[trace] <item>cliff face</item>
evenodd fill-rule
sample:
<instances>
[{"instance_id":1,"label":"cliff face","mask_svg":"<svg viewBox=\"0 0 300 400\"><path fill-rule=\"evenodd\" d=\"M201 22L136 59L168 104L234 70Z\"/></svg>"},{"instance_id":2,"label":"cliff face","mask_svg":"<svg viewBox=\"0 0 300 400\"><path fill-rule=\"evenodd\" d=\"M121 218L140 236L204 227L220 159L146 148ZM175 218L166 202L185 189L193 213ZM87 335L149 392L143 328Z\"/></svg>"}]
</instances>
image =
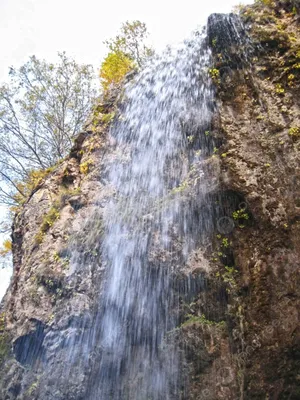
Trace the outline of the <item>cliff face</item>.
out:
<instances>
[{"instance_id":1,"label":"cliff face","mask_svg":"<svg viewBox=\"0 0 300 400\"><path fill-rule=\"evenodd\" d=\"M182 389L181 399L300 399L300 326L299 322L300 290L299 268L300 250L300 184L299 161L300 127L300 42L298 5L291 2L271 2L266 5L258 3L241 11L241 22L237 16L213 15L208 22L208 38L213 55L213 64L210 73L215 85L216 106L211 129L204 134L215 144L198 170L194 168L180 190L187 203L195 206L195 195L199 189L203 169L210 178L210 184L204 196L214 218L211 229L174 276L174 285L180 296L180 320L177 328L169 334L166 343L177 342L182 352L182 372L188 389ZM102 213L114 192L107 182L107 174L113 159L124 156L109 134L110 123L117 118L116 95L98 105L93 118L79 136L69 157L60 164L34 192L15 219L13 231L14 277L2 306L0 353L2 368L0 376L0 397L6 400L53 399L86 399L86 391L95 371L99 355L86 353L77 343L89 340L86 333L95 316L105 266L100 263L101 243L103 234ZM161 253L159 240L152 240L151 251L152 263L175 259L180 244L174 236L173 250L169 254ZM74 348L72 357L78 360L68 372L66 361L71 356L66 350ZM206 210L199 206L196 214L205 215Z\"/></svg>"},{"instance_id":2,"label":"cliff face","mask_svg":"<svg viewBox=\"0 0 300 400\"><path fill-rule=\"evenodd\" d=\"M209 34L215 62L214 74L217 87L217 114L215 118L213 135L223 143L218 150L221 171L220 178L220 191L241 198L235 213L227 209L226 218L219 221L220 225L213 240L212 251L207 253L214 262L210 267L207 292L209 296L204 302L199 296L199 305L212 307L210 299L216 285L213 275L225 283L227 294L226 322L229 329L227 339L219 335L218 329L211 325L198 327L198 337L204 337L208 351L214 359L196 379L195 388L202 381L201 389L208 399L223 398L265 399L299 399L299 250L299 188L299 104L299 17L294 4L278 2L267 7L259 4L241 10L241 17L247 28L248 39L235 20L213 15L209 23ZM220 308L220 303L215 303L215 309Z\"/></svg>"},{"instance_id":3,"label":"cliff face","mask_svg":"<svg viewBox=\"0 0 300 400\"><path fill-rule=\"evenodd\" d=\"M12 281L2 305L3 328L2 352L1 399L34 399L38 394L42 398L80 398L86 384L80 368L73 370L69 383L66 375L64 344L76 341L78 324L84 324L91 316L99 293L102 271L101 265L93 264L91 260L99 260L99 248L94 245L97 241L101 245L102 228L101 223L101 206L112 193L105 185L105 171L109 163L103 164L104 155L110 146L108 133L110 120L113 115L115 95L111 93L111 97L97 106L92 119L87 124L84 131L77 137L70 155L37 188L15 218L13 229L13 251L14 273ZM46 374L53 374L49 380L49 375L44 378L47 384L43 386L43 378L41 372L45 364L49 365ZM53 390L53 381L57 385L57 389Z\"/></svg>"}]
</instances>

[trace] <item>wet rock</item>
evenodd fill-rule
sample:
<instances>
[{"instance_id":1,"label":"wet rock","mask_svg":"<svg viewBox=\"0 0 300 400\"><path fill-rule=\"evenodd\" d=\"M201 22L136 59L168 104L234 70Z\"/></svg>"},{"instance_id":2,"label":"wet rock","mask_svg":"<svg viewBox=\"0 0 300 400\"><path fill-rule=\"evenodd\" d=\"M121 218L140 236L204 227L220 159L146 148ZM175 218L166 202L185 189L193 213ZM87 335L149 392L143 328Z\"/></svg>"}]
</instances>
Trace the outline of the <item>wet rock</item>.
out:
<instances>
[{"instance_id":1,"label":"wet rock","mask_svg":"<svg viewBox=\"0 0 300 400\"><path fill-rule=\"evenodd\" d=\"M297 50L299 35L298 3L291 1L275 1L274 5L264 6L260 1L242 11L243 22L235 15L212 15L208 24L208 38L213 54L214 68L220 71L221 78L216 87L216 108L211 127L197 126L195 117L184 123L183 133L191 138L189 157L204 149L204 161L195 163L194 170L187 172L187 158L171 166L174 181L178 180L178 186L159 204L151 205L137 222L136 228L148 232L153 228L148 244L149 279L155 288L161 267L171 265L172 289L179 299L173 312L180 311L178 326L172 327L161 344L170 353L175 342L180 347L182 386L183 395L176 394L173 398L194 400L239 399L298 399L300 395L299 261L300 257L300 209L299 142L294 129L298 127L300 110ZM101 263L103 232L103 214L108 203L115 196L114 189L107 184L108 171L116 158L128 162L130 151L125 148L118 149L101 118L103 114L115 111L119 91L115 90L96 107L96 117L78 137L70 154L31 196L15 218L13 234L14 272L12 283L2 304L11 349L1 367L0 384L0 397L6 400L86 400L88 391L97 385L99 362L104 359L109 373L114 373L110 349L97 346L88 352L78 343L89 343L92 323L98 318L97 308L106 266ZM183 212L190 216L187 230L181 220L168 233L171 240L167 252L162 245L162 238L155 226L155 214L162 209L167 210L178 205L176 195L184 199ZM193 251L183 258L183 238L188 233L195 239ZM136 376L128 385L139 391L139 372L137 367ZM134 328L126 324L122 331L127 339ZM201 186L203 174L209 178L205 194ZM148 325L144 325L145 340L150 340ZM138 354L141 340L134 339L134 347ZM44 223L49 213L55 218L48 225ZM193 137L203 130L206 134L193 142ZM123 371L127 363L121 359L119 368ZM184 185L180 184L182 176L187 176ZM120 310L115 310L117 322ZM72 357L72 369L67 365Z\"/></svg>"}]
</instances>

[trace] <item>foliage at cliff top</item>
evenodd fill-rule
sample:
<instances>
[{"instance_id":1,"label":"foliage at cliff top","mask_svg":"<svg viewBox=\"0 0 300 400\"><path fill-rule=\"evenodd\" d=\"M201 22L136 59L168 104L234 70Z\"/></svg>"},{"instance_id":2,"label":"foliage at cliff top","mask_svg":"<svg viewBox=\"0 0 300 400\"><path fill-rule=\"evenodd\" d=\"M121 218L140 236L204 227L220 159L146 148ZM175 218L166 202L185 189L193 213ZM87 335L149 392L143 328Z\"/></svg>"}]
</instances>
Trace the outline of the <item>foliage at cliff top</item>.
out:
<instances>
[{"instance_id":1,"label":"foliage at cliff top","mask_svg":"<svg viewBox=\"0 0 300 400\"><path fill-rule=\"evenodd\" d=\"M121 26L120 33L115 37L104 42L108 47L109 53L104 60L101 66L100 73L100 78L102 87L105 93L110 88L120 83L128 72L137 68L142 68L147 58L153 54L153 50L149 47L146 46L145 41L148 35L148 32L145 23L138 21L131 22L127 21Z\"/></svg>"},{"instance_id":2,"label":"foliage at cliff top","mask_svg":"<svg viewBox=\"0 0 300 400\"><path fill-rule=\"evenodd\" d=\"M68 154L74 139L89 115L92 103L96 95L93 79L93 68L89 65L79 65L72 59L67 57L65 53L58 53L59 59L57 64L48 63L33 56L27 63L18 69L10 68L10 83L0 86L0 203L14 205L27 196L24 190L24 183L33 180L33 171L44 170L53 166L59 160Z\"/></svg>"},{"instance_id":3,"label":"foliage at cliff top","mask_svg":"<svg viewBox=\"0 0 300 400\"><path fill-rule=\"evenodd\" d=\"M100 76L101 82L102 87L105 93L113 85L119 84L124 78L126 74L135 68L135 63L122 52L112 52L107 55L101 66Z\"/></svg>"},{"instance_id":4,"label":"foliage at cliff top","mask_svg":"<svg viewBox=\"0 0 300 400\"><path fill-rule=\"evenodd\" d=\"M18 69L10 68L10 83L0 86L0 202L13 207L17 204L21 204L27 199L31 192L54 165L68 154L75 138L91 111L91 106L96 95L93 70L90 65L79 65L74 60L67 57L65 53L58 53L59 59L57 64L48 63L33 56L27 63ZM137 68L141 68L145 61L153 52L144 42L148 34L146 25L139 21L123 23L119 35L105 42L109 49L109 53L102 64L100 72L101 83L104 94L111 88L120 83L128 72Z\"/></svg>"}]
</instances>

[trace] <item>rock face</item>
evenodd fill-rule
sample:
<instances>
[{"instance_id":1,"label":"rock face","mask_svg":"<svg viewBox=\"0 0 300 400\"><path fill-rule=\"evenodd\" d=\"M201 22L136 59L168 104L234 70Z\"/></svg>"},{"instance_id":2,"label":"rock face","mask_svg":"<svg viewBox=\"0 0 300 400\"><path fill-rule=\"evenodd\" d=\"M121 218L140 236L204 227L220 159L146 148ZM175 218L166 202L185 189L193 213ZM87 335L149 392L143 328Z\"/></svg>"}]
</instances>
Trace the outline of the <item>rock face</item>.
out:
<instances>
[{"instance_id":1,"label":"rock face","mask_svg":"<svg viewBox=\"0 0 300 400\"><path fill-rule=\"evenodd\" d=\"M9 289L2 305L5 328L3 332L3 353L2 361L7 360L3 367L1 390L1 399L17 399L49 398L62 399L81 398L85 383L79 367L73 369L68 383L66 377L64 346L68 343L75 343L79 324L88 326L99 291L102 267L90 261L99 258L99 249L94 245L95 241L101 242L102 229L99 202L105 203L106 197L111 195L110 190L105 187L105 169L109 166L102 164L104 154L111 145L108 132L109 122L113 115L113 105L115 98L113 94L110 98L96 107L92 120L85 126L85 131L79 134L69 157L60 164L34 192L15 218L13 229L13 249L14 275ZM46 366L47 385L43 385L43 378L40 371L44 371ZM53 382L58 383L56 392L52 386ZM53 381L48 379L49 374L53 374ZM89 235L89 231L93 231L93 239ZM72 268L69 266L72 258ZM102 172L100 179L99 168ZM80 264L80 269L75 267Z\"/></svg>"},{"instance_id":2,"label":"rock face","mask_svg":"<svg viewBox=\"0 0 300 400\"><path fill-rule=\"evenodd\" d=\"M241 9L241 18L235 15L214 15L209 18L208 39L213 55L213 65L210 72L215 85L216 107L211 129L204 134L214 143L201 168L211 177L211 185L206 195L214 216L211 229L174 276L174 283L180 295L180 324L167 341L177 342L182 352L182 371L184 382L180 399L200 400L231 399L286 399L295 400L300 398L300 328L299 320L300 298L300 183L299 160L300 132L300 53L299 6L291 1L266 1ZM116 111L116 95L98 105L92 120L78 137L69 158L63 161L34 192L16 216L13 229L14 273L12 283L2 304L0 359L2 366L0 377L0 398L7 400L72 400L84 400L98 359L96 354L85 354L75 343L89 339L86 333L94 317L105 266L100 264L102 228L101 211L114 193L105 180L111 161L120 153L109 133L109 125ZM197 191L200 172L194 169L180 191L189 203ZM153 241L152 258L164 261L175 254L178 244L174 238L174 254L160 254L159 240ZM72 369L68 372L65 360L68 346L74 348Z\"/></svg>"}]
</instances>

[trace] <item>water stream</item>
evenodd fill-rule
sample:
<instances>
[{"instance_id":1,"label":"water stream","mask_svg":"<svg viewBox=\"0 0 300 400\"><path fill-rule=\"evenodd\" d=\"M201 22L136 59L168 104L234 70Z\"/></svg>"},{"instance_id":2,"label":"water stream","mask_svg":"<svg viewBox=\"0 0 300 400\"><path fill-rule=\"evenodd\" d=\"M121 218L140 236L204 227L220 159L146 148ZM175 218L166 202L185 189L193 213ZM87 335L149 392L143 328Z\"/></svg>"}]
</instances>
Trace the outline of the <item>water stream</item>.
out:
<instances>
[{"instance_id":1,"label":"water stream","mask_svg":"<svg viewBox=\"0 0 300 400\"><path fill-rule=\"evenodd\" d=\"M179 399L184 388L180 370L180 351L175 343L166 343L166 335L178 325L178 294L174 288L173 277L178 267L187 258L195 243L193 224L193 207L185 202L180 194L193 164L200 161L206 145L205 131L209 129L213 104L213 92L208 73L210 61L210 52L207 46L205 33L198 33L176 49L169 49L155 59L126 86L122 110L111 130L119 155L114 162L109 164L108 182L116 193L104 214L104 238L102 248L102 261L107 270L99 303L99 308L90 339L91 346L97 347L101 354L98 370L89 388L88 398L92 400L146 400ZM197 235L202 226L196 226Z\"/></svg>"}]
</instances>

